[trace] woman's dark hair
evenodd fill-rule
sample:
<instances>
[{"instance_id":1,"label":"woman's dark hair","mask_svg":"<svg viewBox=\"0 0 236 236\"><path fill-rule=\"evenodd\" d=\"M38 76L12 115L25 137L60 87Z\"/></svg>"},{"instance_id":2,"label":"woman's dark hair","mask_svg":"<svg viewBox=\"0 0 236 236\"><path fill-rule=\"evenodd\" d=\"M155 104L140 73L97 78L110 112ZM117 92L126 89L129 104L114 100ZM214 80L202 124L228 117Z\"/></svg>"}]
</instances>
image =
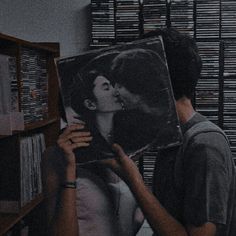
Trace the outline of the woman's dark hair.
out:
<instances>
[{"instance_id":1,"label":"woman's dark hair","mask_svg":"<svg viewBox=\"0 0 236 236\"><path fill-rule=\"evenodd\" d=\"M188 97L188 98L192 99L194 94L195 88L200 77L202 65L201 59L198 53L197 45L194 40L187 35L183 34L172 28L167 28L163 29L159 29L150 32L144 35L143 38L146 38L154 36L162 36L164 44L170 76L172 84L174 95L176 100L184 96Z\"/></svg>"},{"instance_id":2,"label":"woman's dark hair","mask_svg":"<svg viewBox=\"0 0 236 236\"><path fill-rule=\"evenodd\" d=\"M94 86L94 82L97 77L97 76L101 75L107 78L108 79L110 79L110 63L117 53L118 52L113 51L111 52L106 52L96 57L91 60L82 68L80 70L74 79L75 83L74 82L73 90L71 94L71 106L74 110L75 112L84 117L93 115L93 111L89 111L84 105L84 100L89 99L92 101L96 101L96 99L93 92Z\"/></svg>"}]
</instances>

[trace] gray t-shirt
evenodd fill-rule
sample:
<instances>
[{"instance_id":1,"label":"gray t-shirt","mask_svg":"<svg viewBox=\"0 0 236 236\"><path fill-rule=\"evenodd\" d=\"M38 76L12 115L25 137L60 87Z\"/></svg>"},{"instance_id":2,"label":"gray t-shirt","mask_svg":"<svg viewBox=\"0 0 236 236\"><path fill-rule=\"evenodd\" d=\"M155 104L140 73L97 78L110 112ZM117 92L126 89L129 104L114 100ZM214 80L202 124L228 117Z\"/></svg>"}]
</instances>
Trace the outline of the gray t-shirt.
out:
<instances>
[{"instance_id":1,"label":"gray t-shirt","mask_svg":"<svg viewBox=\"0 0 236 236\"><path fill-rule=\"evenodd\" d=\"M170 148L166 150L162 150L158 155L156 163L154 181L154 192L161 203L169 213L184 225L189 224L199 226L207 222L214 222L217 226L217 236L231 236L236 235L236 232L232 223L236 224L234 217L235 182L235 170L231 152L227 141L223 134L217 130L209 131L208 127L209 123L205 122L205 127L198 133L188 139L188 144L183 150L183 146ZM183 136L192 126L207 119L198 113L197 113L182 127Z\"/></svg>"}]
</instances>

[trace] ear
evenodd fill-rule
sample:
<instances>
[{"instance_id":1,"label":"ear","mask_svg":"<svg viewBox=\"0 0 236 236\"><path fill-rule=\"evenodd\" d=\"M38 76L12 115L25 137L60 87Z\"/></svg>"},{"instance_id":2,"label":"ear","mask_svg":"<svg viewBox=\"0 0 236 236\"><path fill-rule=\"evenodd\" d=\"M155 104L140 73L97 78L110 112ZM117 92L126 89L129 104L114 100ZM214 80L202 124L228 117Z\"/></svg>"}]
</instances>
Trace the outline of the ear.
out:
<instances>
[{"instance_id":1,"label":"ear","mask_svg":"<svg viewBox=\"0 0 236 236\"><path fill-rule=\"evenodd\" d=\"M90 110L96 110L96 106L94 102L93 102L89 99L85 99L84 102L84 106Z\"/></svg>"}]
</instances>

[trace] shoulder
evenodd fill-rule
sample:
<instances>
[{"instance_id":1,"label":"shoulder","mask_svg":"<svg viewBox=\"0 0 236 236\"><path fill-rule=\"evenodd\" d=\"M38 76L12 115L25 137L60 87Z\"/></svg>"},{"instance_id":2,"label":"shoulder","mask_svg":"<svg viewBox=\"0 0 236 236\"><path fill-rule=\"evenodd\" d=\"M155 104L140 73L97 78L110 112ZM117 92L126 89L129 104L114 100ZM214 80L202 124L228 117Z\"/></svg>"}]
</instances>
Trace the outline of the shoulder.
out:
<instances>
[{"instance_id":1,"label":"shoulder","mask_svg":"<svg viewBox=\"0 0 236 236\"><path fill-rule=\"evenodd\" d=\"M217 151L218 150L225 151L230 151L229 143L225 134L220 128L211 122L209 121L203 121L205 122L200 122L191 127L186 133L185 138L185 142L189 145L185 148L194 147L207 147L211 148L215 147Z\"/></svg>"},{"instance_id":2,"label":"shoulder","mask_svg":"<svg viewBox=\"0 0 236 236\"><path fill-rule=\"evenodd\" d=\"M222 130L211 122L200 124L200 125L195 131L190 134L189 140L185 149L185 158L188 159L187 162L201 163L209 166L221 166L225 168L228 166L232 166L232 156L229 144L227 138Z\"/></svg>"}]
</instances>

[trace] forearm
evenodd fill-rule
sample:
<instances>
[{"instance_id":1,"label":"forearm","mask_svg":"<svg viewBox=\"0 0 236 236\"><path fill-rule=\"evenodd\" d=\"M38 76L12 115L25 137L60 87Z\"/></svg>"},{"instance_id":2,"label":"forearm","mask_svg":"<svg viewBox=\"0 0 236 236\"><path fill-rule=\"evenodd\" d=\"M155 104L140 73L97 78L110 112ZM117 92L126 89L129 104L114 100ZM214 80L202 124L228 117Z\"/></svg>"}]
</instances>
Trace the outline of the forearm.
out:
<instances>
[{"instance_id":1,"label":"forearm","mask_svg":"<svg viewBox=\"0 0 236 236\"><path fill-rule=\"evenodd\" d=\"M61 199L59 208L57 216L53 229L53 235L58 236L63 236L67 235L74 236L79 236L79 228L77 219L76 202L76 189L70 188L63 188L61 192ZM71 166L66 168L66 176L65 181L72 182L76 181L76 175L75 166Z\"/></svg>"},{"instance_id":2,"label":"forearm","mask_svg":"<svg viewBox=\"0 0 236 236\"><path fill-rule=\"evenodd\" d=\"M184 226L171 216L150 191L144 184L142 180L138 179L131 181L129 185L137 200L145 216L155 233L157 233L162 236L187 236L188 234Z\"/></svg>"}]
</instances>

